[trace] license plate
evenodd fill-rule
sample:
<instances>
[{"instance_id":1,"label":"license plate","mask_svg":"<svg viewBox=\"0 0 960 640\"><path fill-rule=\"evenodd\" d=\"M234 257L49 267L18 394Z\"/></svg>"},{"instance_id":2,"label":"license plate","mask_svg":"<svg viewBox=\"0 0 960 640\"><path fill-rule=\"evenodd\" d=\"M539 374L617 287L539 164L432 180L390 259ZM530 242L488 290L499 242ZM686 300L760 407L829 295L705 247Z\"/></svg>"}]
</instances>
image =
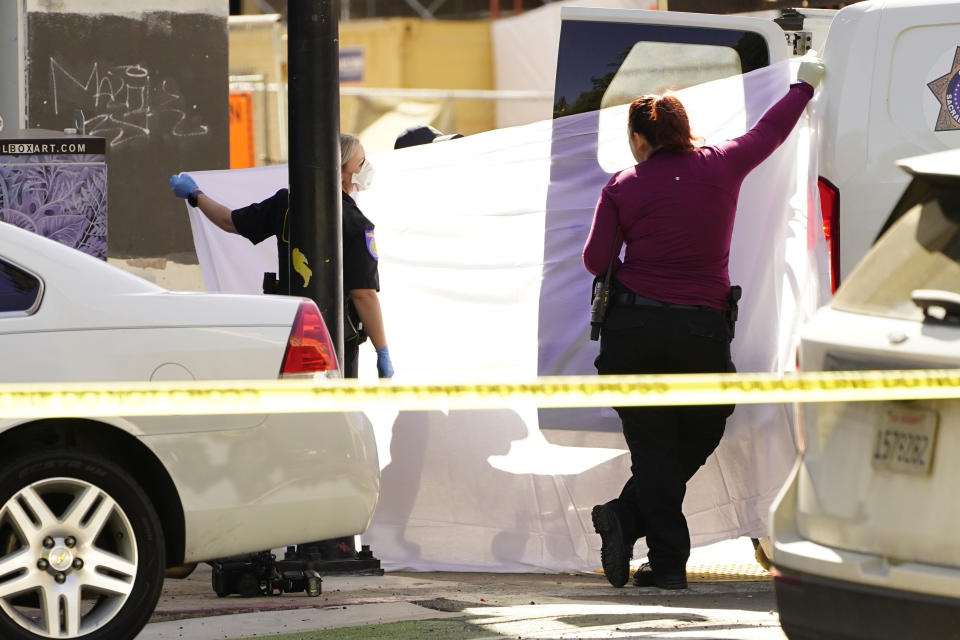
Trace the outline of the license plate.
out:
<instances>
[{"instance_id":1,"label":"license plate","mask_svg":"<svg viewBox=\"0 0 960 640\"><path fill-rule=\"evenodd\" d=\"M872 463L874 469L898 473L918 475L929 475L935 449L938 420L938 412L930 410L888 405L880 410L880 419L876 435Z\"/></svg>"}]
</instances>

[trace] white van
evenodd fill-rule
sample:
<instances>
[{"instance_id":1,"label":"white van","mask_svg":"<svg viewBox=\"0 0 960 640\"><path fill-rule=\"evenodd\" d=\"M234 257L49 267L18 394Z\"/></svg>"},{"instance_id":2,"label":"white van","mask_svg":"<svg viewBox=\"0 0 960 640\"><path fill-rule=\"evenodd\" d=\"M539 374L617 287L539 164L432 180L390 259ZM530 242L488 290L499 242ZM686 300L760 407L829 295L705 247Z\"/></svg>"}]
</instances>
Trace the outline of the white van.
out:
<instances>
[{"instance_id":1,"label":"white van","mask_svg":"<svg viewBox=\"0 0 960 640\"><path fill-rule=\"evenodd\" d=\"M678 88L750 71L803 53L810 47L820 50L826 70L814 116L820 131L820 191L824 224L831 252L831 273L834 289L873 243L886 217L906 187L908 177L894 165L899 158L960 147L960 4L954 0L866 0L838 11L801 9L775 21L755 17L563 7L554 101L555 117L623 104L638 95Z\"/></svg>"},{"instance_id":2,"label":"white van","mask_svg":"<svg viewBox=\"0 0 960 640\"><path fill-rule=\"evenodd\" d=\"M797 428L800 455L772 510L771 531L775 590L782 628L790 640L960 638L960 546L955 532L960 525L960 503L956 498L960 469L955 463L960 446L960 398L805 404L798 413ZM800 360L805 371L958 369L960 358L960 149L901 160L899 164L912 182L891 215L888 228L850 274L828 305L823 306L804 327L800 342Z\"/></svg>"}]
</instances>

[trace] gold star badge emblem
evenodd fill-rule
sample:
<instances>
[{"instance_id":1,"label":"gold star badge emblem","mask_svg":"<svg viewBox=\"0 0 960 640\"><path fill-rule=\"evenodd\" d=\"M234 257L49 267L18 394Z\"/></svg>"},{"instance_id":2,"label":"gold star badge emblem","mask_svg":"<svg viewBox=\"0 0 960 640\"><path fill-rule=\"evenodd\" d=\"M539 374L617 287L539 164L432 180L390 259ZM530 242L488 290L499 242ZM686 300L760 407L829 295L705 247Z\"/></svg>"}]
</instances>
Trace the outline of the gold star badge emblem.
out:
<instances>
[{"instance_id":1,"label":"gold star badge emblem","mask_svg":"<svg viewBox=\"0 0 960 640\"><path fill-rule=\"evenodd\" d=\"M951 70L945 75L929 83L928 86L940 102L941 106L936 125L935 131L960 130L960 47L958 47L954 57Z\"/></svg>"}]
</instances>

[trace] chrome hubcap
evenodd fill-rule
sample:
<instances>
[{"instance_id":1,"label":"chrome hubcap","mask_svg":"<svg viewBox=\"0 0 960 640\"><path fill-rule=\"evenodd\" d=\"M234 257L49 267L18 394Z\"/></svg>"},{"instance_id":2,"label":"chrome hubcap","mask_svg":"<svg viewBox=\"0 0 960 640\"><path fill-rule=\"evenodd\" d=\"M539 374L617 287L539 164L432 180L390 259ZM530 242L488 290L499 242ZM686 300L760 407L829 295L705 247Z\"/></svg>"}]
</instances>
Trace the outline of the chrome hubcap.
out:
<instances>
[{"instance_id":1,"label":"chrome hubcap","mask_svg":"<svg viewBox=\"0 0 960 640\"><path fill-rule=\"evenodd\" d=\"M116 616L130 596L137 572L137 551L134 532L126 515L109 494L93 484L74 478L52 478L36 482L23 488L0 507L0 608L6 616L28 631L44 638L76 638L100 628Z\"/></svg>"}]
</instances>

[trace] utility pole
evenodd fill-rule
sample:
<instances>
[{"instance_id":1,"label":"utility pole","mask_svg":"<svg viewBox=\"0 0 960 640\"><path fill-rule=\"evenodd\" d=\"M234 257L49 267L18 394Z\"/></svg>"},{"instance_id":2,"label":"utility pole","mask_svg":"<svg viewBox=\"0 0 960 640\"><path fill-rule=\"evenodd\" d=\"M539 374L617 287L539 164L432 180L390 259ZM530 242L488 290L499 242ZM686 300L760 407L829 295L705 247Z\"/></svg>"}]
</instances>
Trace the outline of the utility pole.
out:
<instances>
[{"instance_id":1,"label":"utility pole","mask_svg":"<svg viewBox=\"0 0 960 640\"><path fill-rule=\"evenodd\" d=\"M290 206L288 214L290 295L308 297L316 302L329 331L340 363L344 362L344 340L341 185L339 131L339 53L338 32L339 0L291 0L288 9L289 164ZM341 538L298 544L295 551L288 548L284 560L275 565L281 570L318 578L317 573L360 573L383 575L380 563L365 544L357 553L354 537ZM319 593L319 580L313 590L307 580L307 592Z\"/></svg>"},{"instance_id":2,"label":"utility pole","mask_svg":"<svg viewBox=\"0 0 960 640\"><path fill-rule=\"evenodd\" d=\"M339 0L290 0L288 7L289 205L285 227L289 235L289 254L277 257L289 267L288 290L275 292L310 298L316 302L333 341L339 362L343 363L343 332L342 231L339 134L339 65L338 32ZM268 551L216 560L213 564L213 588L221 596L236 592L245 595L274 595L278 593L304 591L311 597L321 594L321 574L340 573L382 575L379 561L365 545L358 554L352 536L288 546L281 561Z\"/></svg>"},{"instance_id":3,"label":"utility pole","mask_svg":"<svg viewBox=\"0 0 960 640\"><path fill-rule=\"evenodd\" d=\"M290 207L288 214L290 295L312 298L317 304L331 336L339 361L343 363L343 333L342 234L339 135L339 95L338 0L293 0L288 4L289 162Z\"/></svg>"}]
</instances>

